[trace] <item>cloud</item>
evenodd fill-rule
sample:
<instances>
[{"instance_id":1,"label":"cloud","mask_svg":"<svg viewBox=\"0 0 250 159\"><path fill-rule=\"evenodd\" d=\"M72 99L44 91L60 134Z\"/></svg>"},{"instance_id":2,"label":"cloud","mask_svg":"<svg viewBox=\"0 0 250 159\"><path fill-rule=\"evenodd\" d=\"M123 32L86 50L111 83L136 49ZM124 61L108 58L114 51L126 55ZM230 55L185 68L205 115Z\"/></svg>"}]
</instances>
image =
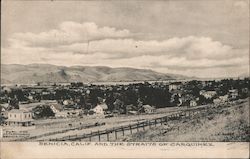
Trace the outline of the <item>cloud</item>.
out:
<instances>
[{"instance_id":1,"label":"cloud","mask_svg":"<svg viewBox=\"0 0 250 159\"><path fill-rule=\"evenodd\" d=\"M60 45L71 44L79 42L84 42L103 39L110 38L122 38L129 37L132 35L129 31L125 29L121 30L111 27L99 27L94 23L91 22L79 23L67 21L68 22L63 22L59 27L58 29L54 29L46 32L42 32L38 34L33 33L29 32L25 33L16 33L12 36L10 40L13 44L20 43L33 47L54 47Z\"/></svg>"},{"instance_id":2,"label":"cloud","mask_svg":"<svg viewBox=\"0 0 250 159\"><path fill-rule=\"evenodd\" d=\"M66 45L54 48L53 50L57 52L62 52L60 51L66 50L76 54L88 54L92 53L101 52L105 53L109 55L113 58L130 58L138 56L147 55L156 56L165 55L170 57L168 58L179 57L184 57L191 60L196 59L213 59L217 60L222 59L228 59L233 58L236 56L243 55L247 54L247 50L235 49L228 45L225 45L218 41L214 41L208 37L200 37L188 36L190 37L176 38L178 37L168 39L163 41L158 41L154 40L148 41L143 41L131 39L107 39L96 41L89 43L77 43L70 45Z\"/></svg>"},{"instance_id":3,"label":"cloud","mask_svg":"<svg viewBox=\"0 0 250 159\"><path fill-rule=\"evenodd\" d=\"M77 65L103 66L120 67L129 67L153 69L160 72L169 73L176 73L185 75L202 77L217 76L228 76L242 74L248 72L249 58L249 52L248 48L233 48L232 46L224 44L209 37L201 37L193 36L166 38L163 40L137 40L132 38L133 34L127 30L121 30L110 27L99 27L93 23L85 23L65 22L60 25L58 29L40 33L17 33L12 36L9 47L2 48L2 59L3 63L16 63L20 64L41 63L45 63L68 66Z\"/></svg>"},{"instance_id":4,"label":"cloud","mask_svg":"<svg viewBox=\"0 0 250 159\"><path fill-rule=\"evenodd\" d=\"M247 8L248 6L248 5L247 1L235 1L234 4L235 7L242 8Z\"/></svg>"}]
</instances>

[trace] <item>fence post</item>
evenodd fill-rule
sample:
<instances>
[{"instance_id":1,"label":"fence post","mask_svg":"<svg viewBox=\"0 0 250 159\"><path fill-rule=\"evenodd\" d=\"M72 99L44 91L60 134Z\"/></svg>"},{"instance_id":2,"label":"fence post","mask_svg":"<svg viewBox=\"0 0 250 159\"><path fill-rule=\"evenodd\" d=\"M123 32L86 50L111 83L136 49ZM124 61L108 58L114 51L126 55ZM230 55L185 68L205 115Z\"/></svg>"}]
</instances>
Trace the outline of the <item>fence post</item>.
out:
<instances>
[{"instance_id":1,"label":"fence post","mask_svg":"<svg viewBox=\"0 0 250 159\"><path fill-rule=\"evenodd\" d=\"M145 125L145 122L141 123L143 124L143 130L145 130L144 123Z\"/></svg>"},{"instance_id":2,"label":"fence post","mask_svg":"<svg viewBox=\"0 0 250 159\"><path fill-rule=\"evenodd\" d=\"M151 128L151 124L150 120L148 121L149 127L150 128Z\"/></svg>"},{"instance_id":3,"label":"fence post","mask_svg":"<svg viewBox=\"0 0 250 159\"><path fill-rule=\"evenodd\" d=\"M83 141L85 139L85 137L86 139L85 134L81 135L80 136L80 141ZM82 140L82 139L83 139L83 140Z\"/></svg>"},{"instance_id":4,"label":"fence post","mask_svg":"<svg viewBox=\"0 0 250 159\"><path fill-rule=\"evenodd\" d=\"M107 141L109 141L109 133L106 129L107 137Z\"/></svg>"},{"instance_id":5,"label":"fence post","mask_svg":"<svg viewBox=\"0 0 250 159\"><path fill-rule=\"evenodd\" d=\"M124 127L122 125L122 129L123 135L124 137Z\"/></svg>"},{"instance_id":6,"label":"fence post","mask_svg":"<svg viewBox=\"0 0 250 159\"><path fill-rule=\"evenodd\" d=\"M98 135L99 143L101 141L100 137L100 133L98 129Z\"/></svg>"},{"instance_id":7,"label":"fence post","mask_svg":"<svg viewBox=\"0 0 250 159\"><path fill-rule=\"evenodd\" d=\"M162 126L163 122L162 120L164 119L162 117L160 122Z\"/></svg>"},{"instance_id":8,"label":"fence post","mask_svg":"<svg viewBox=\"0 0 250 159\"><path fill-rule=\"evenodd\" d=\"M89 136L89 140L91 143L92 130Z\"/></svg>"},{"instance_id":9,"label":"fence post","mask_svg":"<svg viewBox=\"0 0 250 159\"><path fill-rule=\"evenodd\" d=\"M156 128L157 121L155 118L155 126Z\"/></svg>"},{"instance_id":10,"label":"fence post","mask_svg":"<svg viewBox=\"0 0 250 159\"><path fill-rule=\"evenodd\" d=\"M137 133L139 130L139 123L137 123Z\"/></svg>"},{"instance_id":11,"label":"fence post","mask_svg":"<svg viewBox=\"0 0 250 159\"><path fill-rule=\"evenodd\" d=\"M114 129L115 133L115 138L117 141L117 131L115 130Z\"/></svg>"},{"instance_id":12,"label":"fence post","mask_svg":"<svg viewBox=\"0 0 250 159\"><path fill-rule=\"evenodd\" d=\"M131 135L132 134L132 130L131 125L129 125L130 131Z\"/></svg>"}]
</instances>

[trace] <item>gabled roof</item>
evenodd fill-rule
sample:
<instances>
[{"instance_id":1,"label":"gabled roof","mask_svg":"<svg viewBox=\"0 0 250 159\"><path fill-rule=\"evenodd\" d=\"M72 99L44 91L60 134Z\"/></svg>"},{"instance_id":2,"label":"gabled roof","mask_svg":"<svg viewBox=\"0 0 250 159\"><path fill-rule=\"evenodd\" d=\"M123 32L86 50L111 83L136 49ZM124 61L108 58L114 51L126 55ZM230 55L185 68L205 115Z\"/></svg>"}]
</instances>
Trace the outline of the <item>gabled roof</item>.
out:
<instances>
[{"instance_id":1,"label":"gabled roof","mask_svg":"<svg viewBox=\"0 0 250 159\"><path fill-rule=\"evenodd\" d=\"M142 107L145 109L155 109L155 108L149 105L143 105Z\"/></svg>"},{"instance_id":2,"label":"gabled roof","mask_svg":"<svg viewBox=\"0 0 250 159\"><path fill-rule=\"evenodd\" d=\"M63 106L59 104L55 103L57 104L50 104L50 106L52 106L56 109L60 111L63 110Z\"/></svg>"},{"instance_id":3,"label":"gabled roof","mask_svg":"<svg viewBox=\"0 0 250 159\"><path fill-rule=\"evenodd\" d=\"M105 110L109 108L108 107L106 103L103 103L96 106L96 107L100 106L101 107Z\"/></svg>"},{"instance_id":4,"label":"gabled roof","mask_svg":"<svg viewBox=\"0 0 250 159\"><path fill-rule=\"evenodd\" d=\"M8 112L10 113L29 113L29 111L22 109L13 109Z\"/></svg>"}]
</instances>

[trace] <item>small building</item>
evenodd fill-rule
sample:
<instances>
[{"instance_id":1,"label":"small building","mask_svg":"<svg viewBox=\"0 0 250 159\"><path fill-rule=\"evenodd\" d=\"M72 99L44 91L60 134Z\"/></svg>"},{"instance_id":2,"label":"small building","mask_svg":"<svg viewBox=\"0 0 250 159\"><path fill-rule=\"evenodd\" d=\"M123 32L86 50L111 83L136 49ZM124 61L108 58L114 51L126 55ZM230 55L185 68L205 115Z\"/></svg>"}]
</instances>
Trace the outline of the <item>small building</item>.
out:
<instances>
[{"instance_id":1,"label":"small building","mask_svg":"<svg viewBox=\"0 0 250 159\"><path fill-rule=\"evenodd\" d=\"M137 107L131 104L130 105L126 105L126 115L127 113L128 115L131 110L132 112L137 110Z\"/></svg>"},{"instance_id":2,"label":"small building","mask_svg":"<svg viewBox=\"0 0 250 159\"><path fill-rule=\"evenodd\" d=\"M169 86L169 91L179 90L181 87L182 83L180 82L174 82L176 83L171 83Z\"/></svg>"},{"instance_id":3,"label":"small building","mask_svg":"<svg viewBox=\"0 0 250 159\"><path fill-rule=\"evenodd\" d=\"M82 109L77 109L73 110L67 111L67 116L70 117L76 117L82 115L83 113Z\"/></svg>"},{"instance_id":4,"label":"small building","mask_svg":"<svg viewBox=\"0 0 250 159\"><path fill-rule=\"evenodd\" d=\"M63 103L63 105L67 106L68 105L73 105L75 103L71 100L64 100Z\"/></svg>"},{"instance_id":5,"label":"small building","mask_svg":"<svg viewBox=\"0 0 250 159\"><path fill-rule=\"evenodd\" d=\"M234 90L229 90L230 97L233 99L236 99L238 96L238 90L236 89L232 89Z\"/></svg>"},{"instance_id":6,"label":"small building","mask_svg":"<svg viewBox=\"0 0 250 159\"><path fill-rule=\"evenodd\" d=\"M210 99L216 95L217 94L216 91L206 91L202 90L201 92L200 90L200 95L204 96L206 99Z\"/></svg>"},{"instance_id":7,"label":"small building","mask_svg":"<svg viewBox=\"0 0 250 159\"><path fill-rule=\"evenodd\" d=\"M143 105L142 108L143 108L143 112L147 113L148 114L153 113L157 110L155 108L149 105Z\"/></svg>"},{"instance_id":8,"label":"small building","mask_svg":"<svg viewBox=\"0 0 250 159\"><path fill-rule=\"evenodd\" d=\"M61 111L63 112L59 112L55 113L55 117L58 118L66 118L68 115L66 111Z\"/></svg>"},{"instance_id":9,"label":"small building","mask_svg":"<svg viewBox=\"0 0 250 159\"><path fill-rule=\"evenodd\" d=\"M128 111L128 113L126 114L133 115L137 115L139 113L136 111Z\"/></svg>"},{"instance_id":10,"label":"small building","mask_svg":"<svg viewBox=\"0 0 250 159\"><path fill-rule=\"evenodd\" d=\"M8 112L8 119L6 121L7 125L20 126L28 126L32 125L32 121L33 121L32 117L32 113L28 111L24 110L17 109L13 109Z\"/></svg>"},{"instance_id":11,"label":"small building","mask_svg":"<svg viewBox=\"0 0 250 159\"><path fill-rule=\"evenodd\" d=\"M192 107L197 106L197 104L196 100L191 100L190 103L191 108Z\"/></svg>"},{"instance_id":12,"label":"small building","mask_svg":"<svg viewBox=\"0 0 250 159\"><path fill-rule=\"evenodd\" d=\"M228 95L223 95L225 96L219 96L219 99L222 101L220 102L224 102L228 101Z\"/></svg>"},{"instance_id":13,"label":"small building","mask_svg":"<svg viewBox=\"0 0 250 159\"><path fill-rule=\"evenodd\" d=\"M4 123L3 122L8 116L6 109L6 108L0 105L0 124Z\"/></svg>"},{"instance_id":14,"label":"small building","mask_svg":"<svg viewBox=\"0 0 250 159\"><path fill-rule=\"evenodd\" d=\"M2 91L10 93L10 92L13 90L9 87L6 86L2 88Z\"/></svg>"},{"instance_id":15,"label":"small building","mask_svg":"<svg viewBox=\"0 0 250 159\"><path fill-rule=\"evenodd\" d=\"M6 108L5 107L0 105L0 112L5 112L6 110Z\"/></svg>"},{"instance_id":16,"label":"small building","mask_svg":"<svg viewBox=\"0 0 250 159\"><path fill-rule=\"evenodd\" d=\"M56 104L50 104L50 107L51 109L55 114L63 110L63 106L59 104L55 103Z\"/></svg>"},{"instance_id":17,"label":"small building","mask_svg":"<svg viewBox=\"0 0 250 159\"><path fill-rule=\"evenodd\" d=\"M106 104L107 103L103 103L98 105L94 108L93 107L93 112L94 110L95 114L100 115L104 115L106 109L107 111L108 107Z\"/></svg>"},{"instance_id":18,"label":"small building","mask_svg":"<svg viewBox=\"0 0 250 159\"><path fill-rule=\"evenodd\" d=\"M40 102L47 104L56 104L58 102L55 100L41 100Z\"/></svg>"},{"instance_id":19,"label":"small building","mask_svg":"<svg viewBox=\"0 0 250 159\"><path fill-rule=\"evenodd\" d=\"M248 88L242 88L241 92L242 91L244 93L248 93Z\"/></svg>"},{"instance_id":20,"label":"small building","mask_svg":"<svg viewBox=\"0 0 250 159\"><path fill-rule=\"evenodd\" d=\"M71 118L79 116L83 114L82 110L80 109L76 109L78 110L64 110L56 113L55 116L57 118L62 118L71 117Z\"/></svg>"},{"instance_id":21,"label":"small building","mask_svg":"<svg viewBox=\"0 0 250 159\"><path fill-rule=\"evenodd\" d=\"M29 100L34 100L33 94L32 96L31 93L28 97Z\"/></svg>"},{"instance_id":22,"label":"small building","mask_svg":"<svg viewBox=\"0 0 250 159\"><path fill-rule=\"evenodd\" d=\"M228 95L223 95L225 96L220 96L217 98L213 100L213 102L215 105L219 105L224 104L228 101Z\"/></svg>"}]
</instances>

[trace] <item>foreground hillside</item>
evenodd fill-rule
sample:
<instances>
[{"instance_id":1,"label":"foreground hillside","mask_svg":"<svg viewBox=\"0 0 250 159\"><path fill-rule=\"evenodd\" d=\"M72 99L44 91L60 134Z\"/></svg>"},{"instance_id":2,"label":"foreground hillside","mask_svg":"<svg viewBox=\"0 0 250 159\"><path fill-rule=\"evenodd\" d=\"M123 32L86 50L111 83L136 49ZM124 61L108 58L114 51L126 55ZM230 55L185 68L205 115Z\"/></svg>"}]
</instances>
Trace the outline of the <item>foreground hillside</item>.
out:
<instances>
[{"instance_id":1,"label":"foreground hillside","mask_svg":"<svg viewBox=\"0 0 250 159\"><path fill-rule=\"evenodd\" d=\"M228 107L220 109L221 108L215 109L211 109L208 113L198 117L190 119L184 119L172 121L162 126L153 127L149 130L143 132L139 132L131 136L127 136L121 140L124 141L176 141L231 141L229 142L236 141L250 141L249 113L249 101L245 101L244 103L238 104Z\"/></svg>"},{"instance_id":2,"label":"foreground hillside","mask_svg":"<svg viewBox=\"0 0 250 159\"><path fill-rule=\"evenodd\" d=\"M86 66L74 66L70 67L50 65L46 64L41 64L19 65L14 64L8 65L3 64L1 70L1 83L19 83L30 84L40 82L76 82L74 81L83 82L94 82L103 81L101 82L110 81L132 81L155 80L159 80L180 79L184 79L185 77L180 75L168 74L159 73L154 71L145 69L123 68L113 68L101 66L92 66L94 67Z\"/></svg>"}]
</instances>

